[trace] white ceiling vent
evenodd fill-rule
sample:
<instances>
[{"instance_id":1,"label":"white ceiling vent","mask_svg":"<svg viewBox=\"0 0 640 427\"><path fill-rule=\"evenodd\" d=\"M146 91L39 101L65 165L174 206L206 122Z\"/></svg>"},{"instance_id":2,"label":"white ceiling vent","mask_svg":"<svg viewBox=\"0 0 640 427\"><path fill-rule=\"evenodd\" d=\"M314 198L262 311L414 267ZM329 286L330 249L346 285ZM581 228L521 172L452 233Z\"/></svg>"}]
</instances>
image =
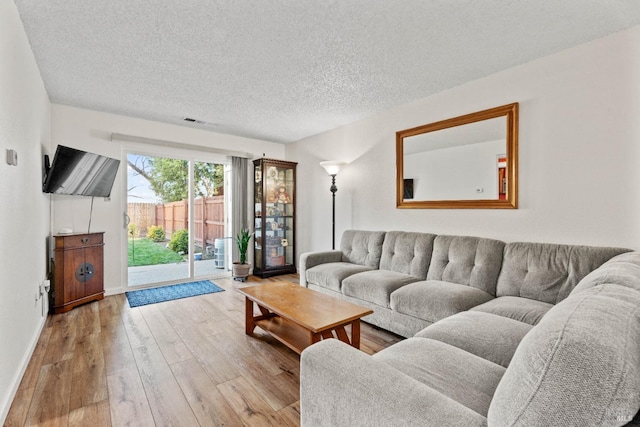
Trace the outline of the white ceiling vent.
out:
<instances>
[{"instance_id":1,"label":"white ceiling vent","mask_svg":"<svg viewBox=\"0 0 640 427\"><path fill-rule=\"evenodd\" d=\"M204 121L188 117L184 117L183 120L183 121L187 122L201 125L215 127L213 126L217 126L220 124L207 122Z\"/></svg>"}]
</instances>

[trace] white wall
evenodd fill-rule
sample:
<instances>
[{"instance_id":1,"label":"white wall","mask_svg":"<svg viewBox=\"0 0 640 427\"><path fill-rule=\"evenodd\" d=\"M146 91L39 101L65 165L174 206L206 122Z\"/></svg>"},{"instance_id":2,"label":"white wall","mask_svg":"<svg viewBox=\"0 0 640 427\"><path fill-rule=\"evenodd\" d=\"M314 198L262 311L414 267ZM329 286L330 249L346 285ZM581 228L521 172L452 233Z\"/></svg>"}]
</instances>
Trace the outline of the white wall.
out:
<instances>
[{"instance_id":1,"label":"white wall","mask_svg":"<svg viewBox=\"0 0 640 427\"><path fill-rule=\"evenodd\" d=\"M50 134L50 104L42 81L15 5L12 1L0 1L0 222L2 229L0 237L0 424L3 424L44 322L46 310L46 297L36 301L35 297L40 284L46 277L47 270L46 241L49 234L49 199L41 192L42 166L42 154L49 144ZM10 166L5 161L5 149L15 149L18 154L18 166Z\"/></svg>"},{"instance_id":2,"label":"white wall","mask_svg":"<svg viewBox=\"0 0 640 427\"><path fill-rule=\"evenodd\" d=\"M506 140L496 140L410 154L404 154L403 167L404 177L414 179L414 195L413 200L457 200L498 199L498 157L506 154ZM477 189L483 190L478 193Z\"/></svg>"},{"instance_id":3,"label":"white wall","mask_svg":"<svg viewBox=\"0 0 640 427\"><path fill-rule=\"evenodd\" d=\"M127 268L126 259L123 255L126 241L126 231L123 225L123 214L126 210L125 194L123 179L126 180L126 164L122 158L124 148L130 144L111 140L111 134L116 133L161 140L249 153L253 154L255 158L265 156L273 158L284 158L284 146L280 144L204 131L194 128L178 126L53 104L51 118L52 156L58 144L121 159L121 165L114 183L110 201L106 201L102 198L95 198L91 226L91 231L104 231L105 246L104 250L105 266L105 291L106 295L123 292L127 284L122 282L121 272ZM85 232L88 227L91 202L91 197L53 195L53 233L68 227L77 232ZM157 152L165 153L166 149L158 147ZM148 146L146 151L154 152L154 147Z\"/></svg>"},{"instance_id":4,"label":"white wall","mask_svg":"<svg viewBox=\"0 0 640 427\"><path fill-rule=\"evenodd\" d=\"M341 160L351 162L337 177L337 239L345 229L400 230L483 236L510 241L528 241L621 246L640 250L640 120L640 26L630 29L454 88L340 128L286 146L286 159L299 162L302 172L298 176L298 253L331 248L331 207L330 180L318 164L321 160ZM453 210L395 209L395 131L506 104L520 102L519 210Z\"/></svg>"}]
</instances>

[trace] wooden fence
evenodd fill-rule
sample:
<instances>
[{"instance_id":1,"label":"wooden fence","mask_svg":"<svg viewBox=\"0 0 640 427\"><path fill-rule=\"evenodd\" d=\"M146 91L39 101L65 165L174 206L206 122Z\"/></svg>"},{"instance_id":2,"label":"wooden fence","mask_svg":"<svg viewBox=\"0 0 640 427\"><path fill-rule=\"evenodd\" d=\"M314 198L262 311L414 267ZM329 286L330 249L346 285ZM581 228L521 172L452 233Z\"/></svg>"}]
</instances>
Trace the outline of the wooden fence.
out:
<instances>
[{"instance_id":1,"label":"wooden fence","mask_svg":"<svg viewBox=\"0 0 640 427\"><path fill-rule=\"evenodd\" d=\"M142 203L128 203L127 211L131 222L137 225L141 236L145 236L149 226L158 225L163 227L168 238L176 231L188 228L188 200L164 204ZM195 225L194 229L195 239L195 245L203 248L214 245L215 239L224 237L224 196L215 196L204 198L196 198L194 206Z\"/></svg>"},{"instance_id":2,"label":"wooden fence","mask_svg":"<svg viewBox=\"0 0 640 427\"><path fill-rule=\"evenodd\" d=\"M155 215L156 211L156 203L128 203L127 208L127 214L129 217L131 224L136 224L141 237L146 235L148 227L156 224L156 219Z\"/></svg>"},{"instance_id":3,"label":"wooden fence","mask_svg":"<svg viewBox=\"0 0 640 427\"><path fill-rule=\"evenodd\" d=\"M213 246L215 239L224 237L224 196L215 196L204 198L195 198L194 205L195 228L194 232L195 238L195 244L203 248L209 245Z\"/></svg>"},{"instance_id":4,"label":"wooden fence","mask_svg":"<svg viewBox=\"0 0 640 427\"><path fill-rule=\"evenodd\" d=\"M196 198L194 205L194 226L195 244L203 248L209 245L213 246L215 239L224 237L224 196L214 196L205 198ZM175 231L188 228L188 200L176 202L155 206L155 223L164 227L164 229L168 236Z\"/></svg>"},{"instance_id":5,"label":"wooden fence","mask_svg":"<svg viewBox=\"0 0 640 427\"><path fill-rule=\"evenodd\" d=\"M188 228L188 200L185 199L181 201L155 205L155 224L163 227L168 238L176 231Z\"/></svg>"}]
</instances>

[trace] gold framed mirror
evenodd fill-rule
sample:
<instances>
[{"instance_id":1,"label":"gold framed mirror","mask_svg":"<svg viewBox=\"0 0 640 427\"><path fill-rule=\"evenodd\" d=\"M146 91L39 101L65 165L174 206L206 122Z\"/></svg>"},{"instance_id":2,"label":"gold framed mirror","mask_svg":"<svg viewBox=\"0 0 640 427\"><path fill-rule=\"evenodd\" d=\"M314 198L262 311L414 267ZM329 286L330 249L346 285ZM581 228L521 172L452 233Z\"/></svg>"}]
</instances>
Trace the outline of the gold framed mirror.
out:
<instances>
[{"instance_id":1,"label":"gold framed mirror","mask_svg":"<svg viewBox=\"0 0 640 427\"><path fill-rule=\"evenodd\" d=\"M496 209L516 209L518 198L518 103L506 105L396 132L397 208Z\"/></svg>"}]
</instances>

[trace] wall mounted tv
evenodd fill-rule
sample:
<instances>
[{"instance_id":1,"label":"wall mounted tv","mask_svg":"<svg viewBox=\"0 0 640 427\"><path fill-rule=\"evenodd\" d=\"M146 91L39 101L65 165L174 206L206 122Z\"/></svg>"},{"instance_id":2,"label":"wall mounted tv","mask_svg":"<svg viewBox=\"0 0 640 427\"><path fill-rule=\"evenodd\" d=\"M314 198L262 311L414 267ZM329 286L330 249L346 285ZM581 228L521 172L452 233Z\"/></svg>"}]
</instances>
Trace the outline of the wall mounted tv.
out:
<instances>
[{"instance_id":1,"label":"wall mounted tv","mask_svg":"<svg viewBox=\"0 0 640 427\"><path fill-rule=\"evenodd\" d=\"M59 145L50 168L46 168L47 160L45 156L45 177L43 185L43 192L56 194L109 197L120 161L115 159Z\"/></svg>"}]
</instances>

